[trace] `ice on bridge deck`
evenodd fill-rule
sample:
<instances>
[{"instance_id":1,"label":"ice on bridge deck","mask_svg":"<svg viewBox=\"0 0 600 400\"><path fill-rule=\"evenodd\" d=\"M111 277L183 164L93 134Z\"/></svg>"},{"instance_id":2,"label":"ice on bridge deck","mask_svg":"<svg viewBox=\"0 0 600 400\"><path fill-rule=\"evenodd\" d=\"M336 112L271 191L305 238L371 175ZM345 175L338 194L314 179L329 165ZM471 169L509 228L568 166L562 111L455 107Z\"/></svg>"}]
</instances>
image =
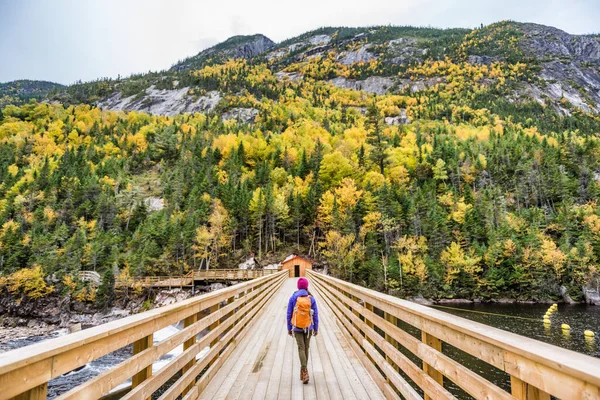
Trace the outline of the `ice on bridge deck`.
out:
<instances>
[{"instance_id":1,"label":"ice on bridge deck","mask_svg":"<svg viewBox=\"0 0 600 400\"><path fill-rule=\"evenodd\" d=\"M319 335L311 339L308 369L310 376L310 382L304 386L299 378L300 365L295 340L287 335L286 314L288 299L296 288L297 279L291 278L286 280L280 289L260 312L260 316L243 336L238 345L216 375L200 395L200 399L373 399L384 399L383 395L351 348L335 321L335 317L313 289L319 308L320 325Z\"/></svg>"}]
</instances>

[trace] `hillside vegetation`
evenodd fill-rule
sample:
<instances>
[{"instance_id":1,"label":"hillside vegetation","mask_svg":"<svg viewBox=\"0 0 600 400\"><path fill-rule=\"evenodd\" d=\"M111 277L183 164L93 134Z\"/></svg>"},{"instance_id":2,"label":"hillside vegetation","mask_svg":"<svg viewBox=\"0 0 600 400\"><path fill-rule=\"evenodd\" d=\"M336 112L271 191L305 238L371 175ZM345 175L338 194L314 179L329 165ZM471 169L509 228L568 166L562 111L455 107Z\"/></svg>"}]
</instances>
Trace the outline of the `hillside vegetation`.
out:
<instances>
[{"instance_id":1,"label":"hillside vegetation","mask_svg":"<svg viewBox=\"0 0 600 400\"><path fill-rule=\"evenodd\" d=\"M577 89L584 108L563 97L553 99L539 90L554 84L543 77L549 66L523 45L528 26L505 22L473 31L410 28L322 29L268 48L259 55L225 59L202 58L169 71L70 86L52 98L65 104L35 103L4 107L0 127L0 270L6 277L25 268L74 291L71 276L80 270L113 271L132 276L182 274L192 269L230 266L254 252L259 260L284 251L307 253L325 262L334 275L366 286L404 296L480 298L556 299L562 285L574 299L582 299L582 287L600 284L600 244L600 122L594 97L583 88ZM102 110L94 104L124 104L121 99L132 96L140 109L155 106L147 88L156 96L176 95L187 107L212 92L218 101L202 113L154 115L143 112ZM389 87L369 93L349 84L392 77ZM598 64L590 55L585 64L579 59L569 61L591 72ZM11 285L12 292L25 293L24 285Z\"/></svg>"}]
</instances>

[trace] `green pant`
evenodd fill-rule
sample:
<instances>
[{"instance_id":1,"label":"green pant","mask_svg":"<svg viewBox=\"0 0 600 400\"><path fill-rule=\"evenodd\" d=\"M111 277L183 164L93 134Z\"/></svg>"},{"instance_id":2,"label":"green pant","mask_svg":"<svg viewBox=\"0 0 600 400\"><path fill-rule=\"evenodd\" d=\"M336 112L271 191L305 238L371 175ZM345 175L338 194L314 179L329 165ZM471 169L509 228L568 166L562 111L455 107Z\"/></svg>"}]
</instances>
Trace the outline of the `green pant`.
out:
<instances>
[{"instance_id":1,"label":"green pant","mask_svg":"<svg viewBox=\"0 0 600 400\"><path fill-rule=\"evenodd\" d=\"M306 368L308 360L309 354L309 344L312 331L305 332L301 331L300 332L294 331L294 336L297 343L301 366L302 367Z\"/></svg>"}]
</instances>

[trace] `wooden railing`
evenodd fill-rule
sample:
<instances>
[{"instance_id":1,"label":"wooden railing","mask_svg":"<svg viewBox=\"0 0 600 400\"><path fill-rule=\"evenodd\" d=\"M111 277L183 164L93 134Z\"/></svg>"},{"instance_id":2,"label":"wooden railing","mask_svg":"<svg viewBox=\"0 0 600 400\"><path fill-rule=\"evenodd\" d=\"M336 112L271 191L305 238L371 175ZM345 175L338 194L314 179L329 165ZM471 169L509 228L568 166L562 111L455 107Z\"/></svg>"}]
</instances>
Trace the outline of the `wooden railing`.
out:
<instances>
[{"instance_id":1,"label":"wooden railing","mask_svg":"<svg viewBox=\"0 0 600 400\"><path fill-rule=\"evenodd\" d=\"M210 270L194 271L193 276L195 280L234 280L241 279L239 280L253 279L264 276L274 274L280 272L276 269L230 269L226 270L220 269L212 269Z\"/></svg>"},{"instance_id":2,"label":"wooden railing","mask_svg":"<svg viewBox=\"0 0 600 400\"><path fill-rule=\"evenodd\" d=\"M552 396L561 399L600 399L600 360L595 358L527 338L390 296L311 271L307 272L316 293L333 312L342 330L378 385L388 398L397 398L399 394L408 399L450 399L456 398L449 389L448 380L476 399L548 399ZM509 384L509 393L449 356L447 344L452 346L498 369ZM420 331L420 338L413 335Z\"/></svg>"},{"instance_id":3,"label":"wooden railing","mask_svg":"<svg viewBox=\"0 0 600 400\"><path fill-rule=\"evenodd\" d=\"M94 285L99 287L101 280L100 274L94 271L81 271L78 273L79 279L83 282L90 282Z\"/></svg>"},{"instance_id":4,"label":"wooden railing","mask_svg":"<svg viewBox=\"0 0 600 400\"><path fill-rule=\"evenodd\" d=\"M252 325L253 319L289 275L286 270L190 299L58 338L0 354L0 399L9 399L17 396L24 399L45 399L49 381L123 347L133 344L133 356L101 374L59 396L58 399L95 399L100 398L122 383L132 379L130 391L119 395L126 399L147 399L162 386L163 391L159 399L175 399L182 395L195 398L236 346L239 336ZM155 344L152 335L161 329L183 321L183 330ZM172 350L183 344L183 352L172 359L152 376L152 364ZM206 347L210 348L201 358L197 359L198 354ZM207 332L202 338L197 339L197 334ZM169 381L169 388L163 387Z\"/></svg>"},{"instance_id":5,"label":"wooden railing","mask_svg":"<svg viewBox=\"0 0 600 400\"><path fill-rule=\"evenodd\" d=\"M117 279L115 283L117 287L135 286L150 287L181 287L192 286L194 280L198 281L203 280L227 281L228 280L247 280L278 273L280 270L270 269L265 270L263 269L248 270L236 269L212 269L210 270L194 271L182 276L151 276L135 278L136 277L130 277L126 279Z\"/></svg>"}]
</instances>

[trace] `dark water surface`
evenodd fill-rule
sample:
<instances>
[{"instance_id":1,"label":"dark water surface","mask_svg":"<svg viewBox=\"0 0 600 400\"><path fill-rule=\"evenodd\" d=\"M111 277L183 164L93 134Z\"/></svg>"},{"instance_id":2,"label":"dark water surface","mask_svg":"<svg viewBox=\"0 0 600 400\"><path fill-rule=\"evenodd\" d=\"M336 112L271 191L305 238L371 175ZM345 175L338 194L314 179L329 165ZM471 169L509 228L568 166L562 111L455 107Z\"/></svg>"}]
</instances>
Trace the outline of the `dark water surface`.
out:
<instances>
[{"instance_id":1,"label":"dark water surface","mask_svg":"<svg viewBox=\"0 0 600 400\"><path fill-rule=\"evenodd\" d=\"M600 358L600 344L598 338L600 334L600 306L572 305L559 304L557 311L552 314L551 319L552 323L548 327L543 324L542 319L550 305L544 304L467 304L465 305L451 305L452 309L439 307L434 308L443 311L468 319L561 347L588 355ZM590 340L584 337L584 330L592 330L596 337ZM571 328L568 334L561 329L561 324L568 324ZM532 320L517 318L513 316L536 319ZM500 314L505 316L494 315L490 314Z\"/></svg>"}]
</instances>

